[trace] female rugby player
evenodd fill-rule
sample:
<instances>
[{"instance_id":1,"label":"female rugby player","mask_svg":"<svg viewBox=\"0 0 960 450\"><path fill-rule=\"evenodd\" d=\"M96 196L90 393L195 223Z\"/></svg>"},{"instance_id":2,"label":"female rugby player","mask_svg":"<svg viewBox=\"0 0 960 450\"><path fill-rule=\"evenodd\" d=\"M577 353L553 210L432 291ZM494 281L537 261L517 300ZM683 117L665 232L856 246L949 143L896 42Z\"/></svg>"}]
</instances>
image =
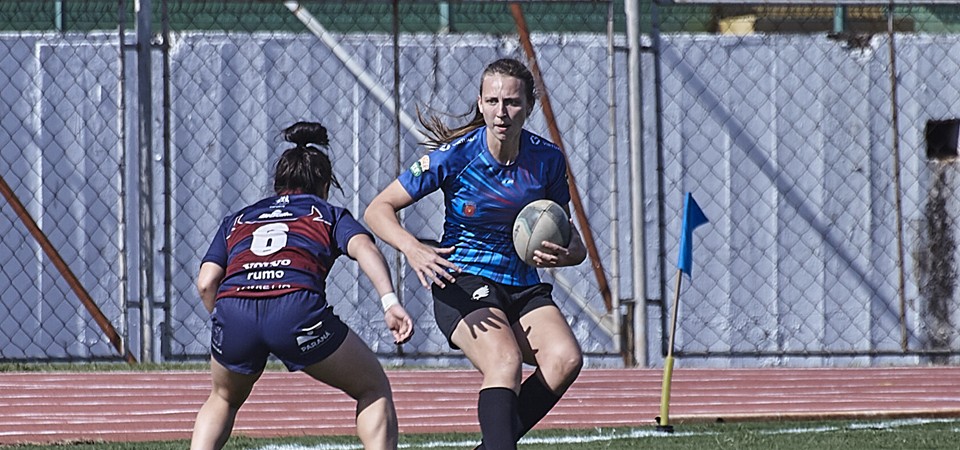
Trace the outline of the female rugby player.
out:
<instances>
[{"instance_id":1,"label":"female rugby player","mask_svg":"<svg viewBox=\"0 0 960 450\"><path fill-rule=\"evenodd\" d=\"M296 145L283 153L275 168L274 194L225 217L202 261L197 283L200 296L211 317L211 357L212 392L197 415L191 443L191 450L221 449L229 438L237 412L251 392L271 353L291 371L302 371L317 380L341 390L357 401L356 416L357 433L366 450L397 449L398 425L389 382L375 354L333 312L325 293L326 278L337 257L344 254L356 260L380 296L386 323L397 343L407 342L414 332L411 319L394 294L388 266L368 231L345 209L326 202L330 186L340 187L328 156L313 144L328 147L327 130L318 123L299 122L284 130L284 138Z\"/></svg>"},{"instance_id":2,"label":"female rugby player","mask_svg":"<svg viewBox=\"0 0 960 450\"><path fill-rule=\"evenodd\" d=\"M461 349L483 377L478 400L478 418L485 449L516 449L516 442L548 413L579 374L583 361L581 349L563 314L552 299L552 285L541 283L536 267L558 267L580 264L587 252L573 223L571 243L565 248L545 241L535 255L536 268L523 262L515 252L512 242L512 224L522 207L534 200L548 198L566 207L570 200L565 158L558 146L522 128L536 101L533 74L515 59L500 59L487 66L481 76L480 91L473 121L457 128L448 128L435 116L421 121L431 137L426 144L431 150L383 190L370 204L363 217L376 235L402 252L424 287L432 286L436 322L452 347ZM444 193L445 217L443 238L439 249L424 244L400 224L396 213L439 188ZM535 372L521 384L523 362L536 366Z\"/></svg>"}]
</instances>

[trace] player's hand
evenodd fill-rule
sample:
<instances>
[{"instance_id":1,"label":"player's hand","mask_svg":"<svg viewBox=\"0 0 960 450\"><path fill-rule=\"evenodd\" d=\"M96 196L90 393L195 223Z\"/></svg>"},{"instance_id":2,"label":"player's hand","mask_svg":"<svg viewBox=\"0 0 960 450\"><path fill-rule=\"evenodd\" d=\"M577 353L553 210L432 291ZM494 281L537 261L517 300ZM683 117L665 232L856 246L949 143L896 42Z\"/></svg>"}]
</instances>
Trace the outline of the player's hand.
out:
<instances>
[{"instance_id":1,"label":"player's hand","mask_svg":"<svg viewBox=\"0 0 960 450\"><path fill-rule=\"evenodd\" d=\"M571 237L570 242L566 248L562 246L548 241L542 241L539 249L535 250L533 260L537 267L559 267L572 266L582 263L586 257L586 249L581 240L578 232L571 222Z\"/></svg>"},{"instance_id":2,"label":"player's hand","mask_svg":"<svg viewBox=\"0 0 960 450\"><path fill-rule=\"evenodd\" d=\"M462 270L456 265L445 258L454 251L454 247L439 248L430 246L418 242L403 251L408 263L414 271L424 288L429 288L430 284L434 283L442 288L446 287L446 282L453 283L455 279L454 275L449 272L449 269L459 273Z\"/></svg>"},{"instance_id":3,"label":"player's hand","mask_svg":"<svg viewBox=\"0 0 960 450\"><path fill-rule=\"evenodd\" d=\"M570 260L570 253L568 249L557 244L547 241L542 241L540 248L534 251L533 260L537 267L559 267L571 264L564 264L564 261Z\"/></svg>"},{"instance_id":4,"label":"player's hand","mask_svg":"<svg viewBox=\"0 0 960 450\"><path fill-rule=\"evenodd\" d=\"M414 329L412 320L402 305L397 304L390 307L384 314L384 319L389 330L391 330L395 344L402 344L408 342L414 333Z\"/></svg>"}]
</instances>

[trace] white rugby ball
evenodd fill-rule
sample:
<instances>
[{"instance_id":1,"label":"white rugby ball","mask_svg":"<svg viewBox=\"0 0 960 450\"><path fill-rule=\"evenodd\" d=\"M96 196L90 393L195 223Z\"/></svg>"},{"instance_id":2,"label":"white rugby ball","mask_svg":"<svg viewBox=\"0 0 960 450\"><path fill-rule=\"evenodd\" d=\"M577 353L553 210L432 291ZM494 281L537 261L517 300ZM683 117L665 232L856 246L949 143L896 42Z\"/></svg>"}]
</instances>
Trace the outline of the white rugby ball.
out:
<instances>
[{"instance_id":1,"label":"white rugby ball","mask_svg":"<svg viewBox=\"0 0 960 450\"><path fill-rule=\"evenodd\" d=\"M548 241L565 247L569 244L571 236L571 229L568 216L560 205L550 199L542 199L531 202L522 209L515 220L513 228L513 242L517 253L523 261L530 265L535 266L533 258L535 250L540 249L542 241Z\"/></svg>"}]
</instances>

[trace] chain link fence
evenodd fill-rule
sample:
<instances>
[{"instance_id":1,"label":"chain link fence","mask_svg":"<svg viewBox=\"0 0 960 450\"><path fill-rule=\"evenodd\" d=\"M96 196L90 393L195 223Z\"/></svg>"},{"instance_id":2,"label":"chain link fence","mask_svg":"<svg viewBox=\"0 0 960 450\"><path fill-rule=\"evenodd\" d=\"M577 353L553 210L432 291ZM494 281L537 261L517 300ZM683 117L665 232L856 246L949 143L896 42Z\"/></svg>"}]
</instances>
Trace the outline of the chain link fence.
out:
<instances>
[{"instance_id":1,"label":"chain link fence","mask_svg":"<svg viewBox=\"0 0 960 450\"><path fill-rule=\"evenodd\" d=\"M957 185L955 162L960 110L957 51L960 7L915 4L889 5L675 4L582 1L466 2L294 2L157 0L134 2L25 0L0 4L0 170L5 201L0 209L0 359L18 361L121 359L147 361L203 360L208 354L209 327L192 280L221 217L270 193L272 166L285 147L279 130L297 120L317 120L330 128L332 161L344 188L330 198L359 216L375 194L422 154L416 109L462 121L475 103L481 69L499 56L537 62L551 107L540 101L527 127L547 137L556 129L570 162L577 198L578 226L590 232L594 259L578 267L544 272L592 365L660 364L671 332L667 319L679 298L675 355L688 365L799 365L952 362L959 354L956 281ZM383 359L400 364L465 364L435 328L430 297L394 250L382 245L405 305L416 319L417 334L410 343L396 347L386 333L375 292L351 260L338 261L328 280L328 296L336 311ZM712 222L696 231L693 274L677 286L674 279L683 193L692 192ZM442 198L435 195L403 211L402 221L423 238L437 239L442 229ZM634 18L642 34L636 43L626 38ZM630 51L639 53L639 72L628 71ZM641 98L638 110L628 108L633 94Z\"/></svg>"},{"instance_id":2,"label":"chain link fence","mask_svg":"<svg viewBox=\"0 0 960 450\"><path fill-rule=\"evenodd\" d=\"M5 202L0 206L2 311L0 315L0 357L9 360L43 360L114 359L122 353L119 336L127 332L124 305L128 273L123 266L130 244L124 241L126 190L122 183L126 155L116 145L123 137L121 50L118 40L116 7L104 17L92 10L80 15L75 11L55 11L54 2L6 2L0 13L0 171ZM75 21L87 31L67 32L62 26Z\"/></svg>"},{"instance_id":3,"label":"chain link fence","mask_svg":"<svg viewBox=\"0 0 960 450\"><path fill-rule=\"evenodd\" d=\"M24 254L2 274L23 292L4 291L3 304L12 317L3 326L3 359L88 359L130 351L143 360L175 361L207 358L209 334L206 315L192 282L213 232L222 216L270 193L272 166L285 147L279 130L298 120L318 120L330 128L333 165L344 187L332 194L332 202L348 207L358 218L371 198L424 152L415 110L446 114L455 122L475 104L480 74L486 64L500 57L537 58L556 111L575 176L586 186L603 184L612 168L615 106L610 99L613 61L610 4L599 2L527 2L516 4L477 2L408 2L396 3L164 1L139 2L150 14L113 2L29 2L4 6L0 21L10 28L0 49L7 83L2 102L17 110L3 125L4 179L12 180L12 196L27 207L23 217L4 207L4 254ZM430 294L408 275L399 254L384 246L407 309L417 318L418 333L410 343L398 348L389 339L373 289L349 259L338 263L329 278L328 295L337 313L383 357L404 361L460 361L433 324ZM618 320L609 299L600 297L594 272L587 266L544 275L558 284L558 296L589 355L600 363L618 360ZM92 341L104 334L80 303L23 222L31 217L68 265L130 348ZM404 222L426 239L439 239L442 217L439 196L404 210ZM614 206L601 191L582 189L584 206L602 223L611 223ZM79 330L54 342L36 342L35 330L75 328ZM538 54L525 53L517 36L520 23ZM545 116L538 110L529 127L546 135ZM598 254L609 254L613 242L598 235ZM48 313L42 306L48 302L60 309Z\"/></svg>"},{"instance_id":4,"label":"chain link fence","mask_svg":"<svg viewBox=\"0 0 960 450\"><path fill-rule=\"evenodd\" d=\"M224 3L184 2L170 5L169 58L170 169L171 275L164 331L165 359L206 355L206 313L189 290L192 275L218 221L230 211L268 193L272 163L285 145L279 138L278 129L297 120L318 120L330 127L333 165L345 188L332 194L333 203L345 205L358 216L374 195L424 152L415 112L419 108L459 115L469 112L475 101L479 76L486 64L504 55L525 59L516 36L516 26L507 4L459 3L440 8L437 3L374 3L358 5L324 2ZM554 23L538 24L536 10L548 5L530 2L525 16L538 27L555 33L536 39L550 92L567 110L558 121L573 125L565 136L574 152L571 159L597 161L597 165L578 164L578 171L586 181L603 179L611 167L606 159L609 131L588 134L594 121L608 117L611 107L605 101L593 104L598 93L605 97L610 74L581 63L583 57L605 63L611 56L608 52L606 4L573 3L550 5L557 13L549 17ZM375 293L353 262L340 263L330 275L327 292L336 312L382 356L402 356L404 361L457 357L433 323L431 297L408 272L393 249L382 247L395 268L405 306L417 320L418 332L410 343L397 348L387 333ZM605 330L591 315L606 314L595 289L583 284L561 291L572 322L585 338L585 350L602 358L618 355L611 328ZM404 211L404 223L424 238L437 240L442 230L442 199L438 195ZM597 19L591 24L556 14L578 12ZM532 128L546 130L542 115L531 122ZM590 207L603 212L610 207L602 202ZM569 29L566 34L556 34L554 29Z\"/></svg>"},{"instance_id":5,"label":"chain link fence","mask_svg":"<svg viewBox=\"0 0 960 450\"><path fill-rule=\"evenodd\" d=\"M661 243L668 256L678 247L683 192L693 192L712 223L698 230L695 271L681 297L675 352L689 362L706 359L715 364L731 364L730 358L750 357L748 364L774 365L873 364L955 360L958 352L957 231L956 124L960 109L957 78L958 7L931 5L803 5L791 4L719 4L664 7L658 14L665 19L651 29L660 76L655 89L662 99L653 118L659 140L657 192L662 192ZM659 298L673 298L672 271L659 268L660 280L651 284L668 288ZM682 21L682 17L699 17L709 7L711 21ZM651 314L662 322L667 312Z\"/></svg>"}]
</instances>

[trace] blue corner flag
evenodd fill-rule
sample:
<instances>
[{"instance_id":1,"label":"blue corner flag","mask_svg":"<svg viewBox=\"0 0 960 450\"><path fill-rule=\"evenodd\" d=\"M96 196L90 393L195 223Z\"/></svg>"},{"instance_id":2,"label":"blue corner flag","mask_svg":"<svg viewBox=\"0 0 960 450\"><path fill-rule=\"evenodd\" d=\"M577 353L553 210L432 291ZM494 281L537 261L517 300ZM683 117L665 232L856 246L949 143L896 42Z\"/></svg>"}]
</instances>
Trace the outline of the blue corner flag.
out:
<instances>
[{"instance_id":1,"label":"blue corner flag","mask_svg":"<svg viewBox=\"0 0 960 450\"><path fill-rule=\"evenodd\" d=\"M692 276L692 252L693 230L709 221L693 198L692 194L688 192L685 197L684 204L684 212L682 222L682 231L680 239L680 248L677 266L682 272Z\"/></svg>"}]
</instances>

